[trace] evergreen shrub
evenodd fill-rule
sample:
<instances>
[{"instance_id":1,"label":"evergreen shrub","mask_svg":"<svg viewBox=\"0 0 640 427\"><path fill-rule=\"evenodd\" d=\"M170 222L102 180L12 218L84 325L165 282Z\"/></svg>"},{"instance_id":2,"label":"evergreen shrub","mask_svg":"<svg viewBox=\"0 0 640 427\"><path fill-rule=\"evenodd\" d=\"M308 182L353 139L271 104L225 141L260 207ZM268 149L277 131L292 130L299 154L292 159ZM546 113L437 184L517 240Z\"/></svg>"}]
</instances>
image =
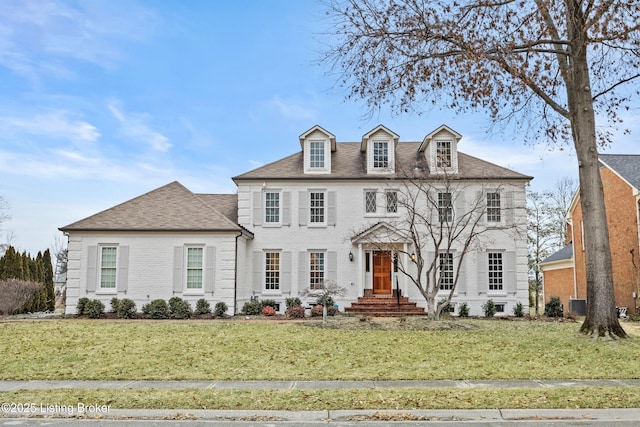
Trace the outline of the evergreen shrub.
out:
<instances>
[{"instance_id":1,"label":"evergreen shrub","mask_svg":"<svg viewBox=\"0 0 640 427\"><path fill-rule=\"evenodd\" d=\"M137 310L136 305L134 301L128 298L124 298L118 302L117 311L116 313L118 318L127 319L134 318Z\"/></svg>"},{"instance_id":2,"label":"evergreen shrub","mask_svg":"<svg viewBox=\"0 0 640 427\"><path fill-rule=\"evenodd\" d=\"M227 303L221 301L215 304L214 313L216 317L224 317L228 309Z\"/></svg>"},{"instance_id":3,"label":"evergreen shrub","mask_svg":"<svg viewBox=\"0 0 640 427\"><path fill-rule=\"evenodd\" d=\"M192 315L192 310L189 302L179 297L173 297L169 299L169 313L171 318L178 319L189 319Z\"/></svg>"},{"instance_id":4,"label":"evergreen shrub","mask_svg":"<svg viewBox=\"0 0 640 427\"><path fill-rule=\"evenodd\" d=\"M494 316L496 312L496 307L494 301L490 298L487 302L482 305L482 307L485 317L490 318Z\"/></svg>"},{"instance_id":5,"label":"evergreen shrub","mask_svg":"<svg viewBox=\"0 0 640 427\"><path fill-rule=\"evenodd\" d=\"M157 299L143 305L142 311L148 318L155 319L165 319L169 318L169 309L168 305L166 301L162 299Z\"/></svg>"},{"instance_id":6,"label":"evergreen shrub","mask_svg":"<svg viewBox=\"0 0 640 427\"><path fill-rule=\"evenodd\" d=\"M196 314L202 315L211 313L211 309L210 304L206 299L202 298L197 301L195 310Z\"/></svg>"}]
</instances>

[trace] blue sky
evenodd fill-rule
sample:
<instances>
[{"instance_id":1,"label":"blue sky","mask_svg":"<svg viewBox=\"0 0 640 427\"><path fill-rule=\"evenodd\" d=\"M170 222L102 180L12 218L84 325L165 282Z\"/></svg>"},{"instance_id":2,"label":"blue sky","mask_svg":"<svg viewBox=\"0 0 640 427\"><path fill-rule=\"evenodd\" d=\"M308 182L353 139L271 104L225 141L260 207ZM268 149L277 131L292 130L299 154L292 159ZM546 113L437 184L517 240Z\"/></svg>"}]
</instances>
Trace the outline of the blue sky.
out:
<instances>
[{"instance_id":1,"label":"blue sky","mask_svg":"<svg viewBox=\"0 0 640 427\"><path fill-rule=\"evenodd\" d=\"M559 178L578 174L573 149L547 151L544 145L526 147L512 134L486 134L487 118L482 113L458 115L451 111L432 109L422 115L396 116L386 110L367 118L365 102L346 101L327 65L316 64L327 38L322 5L314 0L156 1L114 0L3 0L0 21L0 193L9 203L11 219L1 224L0 241L10 240L19 249L34 253L52 246L60 227L178 179L193 192L224 193L236 191L231 177L300 150L298 136L317 123L334 134L339 141L359 141L362 135L381 123L400 135L401 140L419 140L443 123L463 134L459 150L536 177L532 190L550 189ZM606 153L638 153L637 131L630 136L620 135ZM625 125L640 131L638 119L630 118Z\"/></svg>"}]
</instances>

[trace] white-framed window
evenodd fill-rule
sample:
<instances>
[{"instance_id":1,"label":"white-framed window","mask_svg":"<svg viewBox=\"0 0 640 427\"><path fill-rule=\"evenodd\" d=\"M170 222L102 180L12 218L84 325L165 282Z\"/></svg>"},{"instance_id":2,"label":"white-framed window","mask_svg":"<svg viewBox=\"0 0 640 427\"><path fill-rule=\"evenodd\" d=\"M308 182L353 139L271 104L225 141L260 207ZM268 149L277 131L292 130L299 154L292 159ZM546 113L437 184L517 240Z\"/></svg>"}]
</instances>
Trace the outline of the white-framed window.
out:
<instances>
[{"instance_id":1,"label":"white-framed window","mask_svg":"<svg viewBox=\"0 0 640 427\"><path fill-rule=\"evenodd\" d=\"M309 192L309 211L310 215L309 222L315 224L322 224L326 222L325 207L325 192Z\"/></svg>"},{"instance_id":2,"label":"white-framed window","mask_svg":"<svg viewBox=\"0 0 640 427\"><path fill-rule=\"evenodd\" d=\"M439 253L440 285L440 290L449 290L453 289L454 279L454 271L453 254L449 252Z\"/></svg>"},{"instance_id":3,"label":"white-framed window","mask_svg":"<svg viewBox=\"0 0 640 427\"><path fill-rule=\"evenodd\" d=\"M387 168L389 165L389 145L388 141L373 141L373 168L379 169L382 168Z\"/></svg>"},{"instance_id":4,"label":"white-framed window","mask_svg":"<svg viewBox=\"0 0 640 427\"><path fill-rule=\"evenodd\" d=\"M321 140L310 140L309 143L309 167L312 169L321 169L325 168L325 142Z\"/></svg>"},{"instance_id":5,"label":"white-framed window","mask_svg":"<svg viewBox=\"0 0 640 427\"><path fill-rule=\"evenodd\" d=\"M489 291L503 291L504 280L503 271L504 273L503 264L503 254L500 252L488 252L488 275Z\"/></svg>"},{"instance_id":6,"label":"white-framed window","mask_svg":"<svg viewBox=\"0 0 640 427\"><path fill-rule=\"evenodd\" d=\"M100 278L99 283L100 289L111 290L115 291L116 287L117 257L117 246L100 246Z\"/></svg>"},{"instance_id":7,"label":"white-framed window","mask_svg":"<svg viewBox=\"0 0 640 427\"><path fill-rule=\"evenodd\" d=\"M280 222L280 192L265 192L265 223L271 224L275 224Z\"/></svg>"},{"instance_id":8,"label":"white-framed window","mask_svg":"<svg viewBox=\"0 0 640 427\"><path fill-rule=\"evenodd\" d=\"M390 214L394 214L397 213L398 209L398 195L396 191L387 191L386 194L386 212Z\"/></svg>"},{"instance_id":9,"label":"white-framed window","mask_svg":"<svg viewBox=\"0 0 640 427\"><path fill-rule=\"evenodd\" d=\"M322 289L324 285L325 279L325 252L309 252L309 286L311 290Z\"/></svg>"},{"instance_id":10,"label":"white-framed window","mask_svg":"<svg viewBox=\"0 0 640 427\"><path fill-rule=\"evenodd\" d=\"M505 312L505 308L506 304L504 303L495 303L496 313L503 313Z\"/></svg>"},{"instance_id":11,"label":"white-framed window","mask_svg":"<svg viewBox=\"0 0 640 427\"><path fill-rule=\"evenodd\" d=\"M366 191L365 194L365 213L371 214L377 212L377 192L375 191Z\"/></svg>"},{"instance_id":12,"label":"white-framed window","mask_svg":"<svg viewBox=\"0 0 640 427\"><path fill-rule=\"evenodd\" d=\"M265 290L280 290L280 264L281 256L280 252L265 252Z\"/></svg>"},{"instance_id":13,"label":"white-framed window","mask_svg":"<svg viewBox=\"0 0 640 427\"><path fill-rule=\"evenodd\" d=\"M437 140L436 143L436 166L439 168L450 168L452 165L452 159L451 140Z\"/></svg>"},{"instance_id":14,"label":"white-framed window","mask_svg":"<svg viewBox=\"0 0 640 427\"><path fill-rule=\"evenodd\" d=\"M452 198L452 194L447 192L439 192L438 195L438 218L440 223L450 222L453 221L453 213Z\"/></svg>"},{"instance_id":15,"label":"white-framed window","mask_svg":"<svg viewBox=\"0 0 640 427\"><path fill-rule=\"evenodd\" d=\"M486 194L487 218L487 222L501 222L501 202L500 193L496 192L490 192Z\"/></svg>"},{"instance_id":16,"label":"white-framed window","mask_svg":"<svg viewBox=\"0 0 640 427\"><path fill-rule=\"evenodd\" d=\"M204 247L186 247L186 290L188 291L203 290L203 257Z\"/></svg>"}]
</instances>

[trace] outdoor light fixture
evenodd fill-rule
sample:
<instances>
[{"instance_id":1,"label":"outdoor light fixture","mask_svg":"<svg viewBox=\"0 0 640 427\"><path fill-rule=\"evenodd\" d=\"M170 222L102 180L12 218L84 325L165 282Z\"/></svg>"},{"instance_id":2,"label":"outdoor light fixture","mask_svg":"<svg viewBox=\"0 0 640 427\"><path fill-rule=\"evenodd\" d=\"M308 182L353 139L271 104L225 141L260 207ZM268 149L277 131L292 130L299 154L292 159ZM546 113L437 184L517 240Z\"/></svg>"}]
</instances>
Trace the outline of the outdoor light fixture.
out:
<instances>
[{"instance_id":1,"label":"outdoor light fixture","mask_svg":"<svg viewBox=\"0 0 640 427\"><path fill-rule=\"evenodd\" d=\"M416 260L416 255L414 251L410 256L412 261L415 262Z\"/></svg>"},{"instance_id":2,"label":"outdoor light fixture","mask_svg":"<svg viewBox=\"0 0 640 427\"><path fill-rule=\"evenodd\" d=\"M352 263L354 258L354 257L352 252L350 250L349 255L349 259Z\"/></svg>"}]
</instances>

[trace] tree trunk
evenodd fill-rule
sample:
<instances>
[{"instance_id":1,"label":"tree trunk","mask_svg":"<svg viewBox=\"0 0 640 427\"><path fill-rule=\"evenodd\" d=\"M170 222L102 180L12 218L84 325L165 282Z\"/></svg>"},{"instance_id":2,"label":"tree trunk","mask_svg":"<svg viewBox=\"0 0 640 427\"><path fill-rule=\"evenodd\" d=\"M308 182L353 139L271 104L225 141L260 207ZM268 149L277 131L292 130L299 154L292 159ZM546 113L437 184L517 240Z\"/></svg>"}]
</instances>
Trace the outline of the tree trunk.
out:
<instances>
[{"instance_id":1,"label":"tree trunk","mask_svg":"<svg viewBox=\"0 0 640 427\"><path fill-rule=\"evenodd\" d=\"M582 18L578 6L574 5L573 16L572 52L572 66L568 72L569 80L567 88L572 134L579 166L580 198L583 219L586 272L587 304L586 318L580 329L580 333L602 337L622 338L628 336L619 324L615 304L609 236L602 181L600 175L592 92L591 92L585 39L586 35L582 33Z\"/></svg>"}]
</instances>

